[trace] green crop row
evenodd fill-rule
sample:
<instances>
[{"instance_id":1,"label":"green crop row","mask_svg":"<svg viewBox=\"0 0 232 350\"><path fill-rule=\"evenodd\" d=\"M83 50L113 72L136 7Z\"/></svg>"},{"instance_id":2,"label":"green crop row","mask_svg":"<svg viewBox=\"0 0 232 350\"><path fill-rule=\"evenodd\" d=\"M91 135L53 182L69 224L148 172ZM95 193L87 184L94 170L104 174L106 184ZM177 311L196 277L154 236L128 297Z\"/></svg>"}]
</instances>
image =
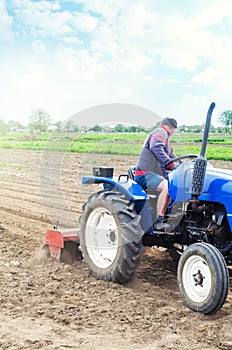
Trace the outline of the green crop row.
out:
<instances>
[{"instance_id":1,"label":"green crop row","mask_svg":"<svg viewBox=\"0 0 232 350\"><path fill-rule=\"evenodd\" d=\"M206 151L206 155L205 155L207 159L217 160L232 161L232 152L231 147L221 146L216 146L218 147L212 146L207 146ZM194 154L199 155L200 153L200 144L199 146L191 145L192 146L187 145L185 146L175 146L174 149L176 155L179 156L185 154Z\"/></svg>"},{"instance_id":2,"label":"green crop row","mask_svg":"<svg viewBox=\"0 0 232 350\"><path fill-rule=\"evenodd\" d=\"M11 134L0 135L0 143L7 142L13 143L16 142L21 142L19 143L28 142L32 143L35 142L60 141L61 142L78 140L83 143L90 142L123 142L130 143L143 142L147 134L145 133L80 133L62 133L38 134L34 135L28 134L23 134L9 133ZM173 134L171 139L173 143L193 143L191 142L202 143L202 135L198 134L180 133ZM220 136L217 134L209 134L208 143L228 144L232 144L232 135L226 134L221 134Z\"/></svg>"},{"instance_id":3,"label":"green crop row","mask_svg":"<svg viewBox=\"0 0 232 350\"><path fill-rule=\"evenodd\" d=\"M32 135L12 134L0 136L0 148L11 149L46 150L71 152L88 153L116 154L127 155L134 155L138 156L141 150L146 134L112 134L50 134ZM211 136L211 139L216 141L209 144L206 150L206 155L207 159L224 160L228 160L232 161L231 140L231 136L227 137L220 138ZM194 141L194 135L191 140L190 135L177 135L172 138L175 154L178 156L186 154L199 154L200 152L201 143ZM215 145L217 141L220 144Z\"/></svg>"}]
</instances>

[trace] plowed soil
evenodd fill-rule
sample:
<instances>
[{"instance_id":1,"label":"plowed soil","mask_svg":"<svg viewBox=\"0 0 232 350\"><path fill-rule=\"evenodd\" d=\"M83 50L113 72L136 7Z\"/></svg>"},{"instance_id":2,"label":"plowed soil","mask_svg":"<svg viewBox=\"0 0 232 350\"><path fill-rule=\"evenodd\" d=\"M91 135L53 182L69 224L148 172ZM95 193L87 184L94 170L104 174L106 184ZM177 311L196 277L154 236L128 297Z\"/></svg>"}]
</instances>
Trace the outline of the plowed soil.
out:
<instances>
[{"instance_id":1,"label":"plowed soil","mask_svg":"<svg viewBox=\"0 0 232 350\"><path fill-rule=\"evenodd\" d=\"M0 231L0 301L1 305L0 320L0 349L28 349L104 349L193 349L232 350L232 293L230 289L226 303L216 314L207 316L193 312L184 305L178 290L176 275L176 264L164 249L146 248L142 256L142 260L135 277L129 284L121 285L95 280L80 259L71 265L51 259L41 247L45 239L46 230L53 227L58 219L60 227L77 227L82 206L90 193L96 191L95 185L81 186L82 175L92 175L92 165L102 165L113 166L116 174L126 173L128 166L136 164L136 157L69 154L59 154L31 151L1 150L0 159L0 223L5 228ZM232 162L210 162L215 166L232 169Z\"/></svg>"}]
</instances>

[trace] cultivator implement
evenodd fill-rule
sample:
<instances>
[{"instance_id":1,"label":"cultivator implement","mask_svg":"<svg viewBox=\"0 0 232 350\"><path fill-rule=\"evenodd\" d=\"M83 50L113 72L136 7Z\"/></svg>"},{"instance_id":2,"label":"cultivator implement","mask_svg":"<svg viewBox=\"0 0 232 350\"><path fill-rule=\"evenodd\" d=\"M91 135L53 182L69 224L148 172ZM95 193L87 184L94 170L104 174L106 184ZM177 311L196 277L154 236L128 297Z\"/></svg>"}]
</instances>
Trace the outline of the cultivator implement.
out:
<instances>
[{"instance_id":1,"label":"cultivator implement","mask_svg":"<svg viewBox=\"0 0 232 350\"><path fill-rule=\"evenodd\" d=\"M51 258L62 261L68 263L72 263L79 258L80 254L79 247L80 242L79 229L51 229L46 231L46 239L43 245L44 248L48 247Z\"/></svg>"}]
</instances>

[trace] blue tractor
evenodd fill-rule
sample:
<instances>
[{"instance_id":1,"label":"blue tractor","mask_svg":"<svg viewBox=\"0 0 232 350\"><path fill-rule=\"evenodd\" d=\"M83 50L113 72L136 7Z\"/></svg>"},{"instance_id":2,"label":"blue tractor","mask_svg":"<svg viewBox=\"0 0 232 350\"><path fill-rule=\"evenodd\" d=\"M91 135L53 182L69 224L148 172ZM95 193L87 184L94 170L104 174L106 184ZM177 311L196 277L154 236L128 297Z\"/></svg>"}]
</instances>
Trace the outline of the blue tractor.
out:
<instances>
[{"instance_id":1,"label":"blue tractor","mask_svg":"<svg viewBox=\"0 0 232 350\"><path fill-rule=\"evenodd\" d=\"M166 248L177 262L177 278L179 290L184 302L190 309L205 314L212 314L223 305L227 297L229 286L229 280L228 265L232 265L232 171L212 167L205 158L205 154L212 112L216 104L212 103L209 108L207 115L200 155L187 154L173 160L179 164L177 168L168 174L169 193L171 200L166 215L168 229L161 232L153 229L157 195L148 193L135 182L133 176L133 167L129 168L127 173L117 176L113 176L113 168L101 167L94 167L92 176L85 176L82 181L84 185L91 184L102 184L101 190L91 195L83 206L83 210L80 220L80 247L83 258L91 274L99 279L121 283L132 279L140 262L140 258L144 246L154 246Z\"/></svg>"}]
</instances>

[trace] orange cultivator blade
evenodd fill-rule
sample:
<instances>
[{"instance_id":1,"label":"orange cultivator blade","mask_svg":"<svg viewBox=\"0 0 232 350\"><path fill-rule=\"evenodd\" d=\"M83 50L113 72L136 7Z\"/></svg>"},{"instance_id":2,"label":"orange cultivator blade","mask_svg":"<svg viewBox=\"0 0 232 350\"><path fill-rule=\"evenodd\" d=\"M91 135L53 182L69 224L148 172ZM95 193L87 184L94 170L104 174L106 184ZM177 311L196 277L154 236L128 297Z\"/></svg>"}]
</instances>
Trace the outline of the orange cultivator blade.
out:
<instances>
[{"instance_id":1,"label":"orange cultivator blade","mask_svg":"<svg viewBox=\"0 0 232 350\"><path fill-rule=\"evenodd\" d=\"M46 232L46 240L43 245L43 247L48 246L50 252L50 256L55 259L60 260L67 263L71 263L76 260L77 260L80 255L80 251L78 249L80 243L79 230L77 229L69 229L63 230L53 229Z\"/></svg>"}]
</instances>

